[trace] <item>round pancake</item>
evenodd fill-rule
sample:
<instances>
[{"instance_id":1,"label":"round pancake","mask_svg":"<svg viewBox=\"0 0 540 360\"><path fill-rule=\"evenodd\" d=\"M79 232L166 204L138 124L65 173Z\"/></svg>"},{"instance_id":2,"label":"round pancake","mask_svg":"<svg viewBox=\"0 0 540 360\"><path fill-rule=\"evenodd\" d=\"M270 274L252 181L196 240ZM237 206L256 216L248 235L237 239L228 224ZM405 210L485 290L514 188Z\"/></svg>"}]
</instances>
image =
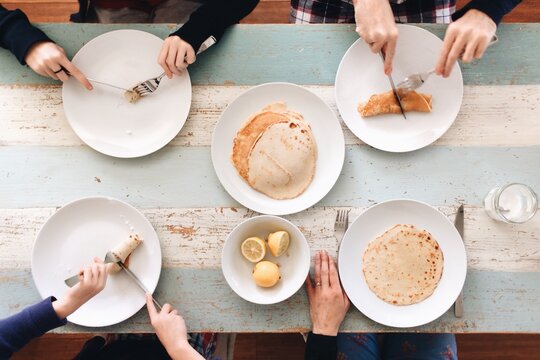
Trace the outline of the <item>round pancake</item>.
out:
<instances>
[{"instance_id":1,"label":"round pancake","mask_svg":"<svg viewBox=\"0 0 540 360\"><path fill-rule=\"evenodd\" d=\"M310 127L303 121L292 120L285 123L277 123L270 126L262 133L253 146L248 159L248 182L253 188L274 199L289 199L297 197L304 192L312 181L315 171L317 152L316 145Z\"/></svg>"},{"instance_id":2,"label":"round pancake","mask_svg":"<svg viewBox=\"0 0 540 360\"><path fill-rule=\"evenodd\" d=\"M428 231L418 229L412 225L398 224L369 243L363 255L363 273L369 288L379 299L394 305L408 305L417 303L429 297L435 290L440 280L443 269L443 254L438 243Z\"/></svg>"}]
</instances>

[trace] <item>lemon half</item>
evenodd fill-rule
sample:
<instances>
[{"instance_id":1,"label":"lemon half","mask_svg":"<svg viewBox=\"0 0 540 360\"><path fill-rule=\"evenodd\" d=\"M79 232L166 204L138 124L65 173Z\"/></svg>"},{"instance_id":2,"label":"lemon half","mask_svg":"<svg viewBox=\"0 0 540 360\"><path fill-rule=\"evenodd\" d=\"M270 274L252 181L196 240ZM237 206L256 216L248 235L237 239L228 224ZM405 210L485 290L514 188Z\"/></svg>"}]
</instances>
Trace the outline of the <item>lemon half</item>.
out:
<instances>
[{"instance_id":1,"label":"lemon half","mask_svg":"<svg viewBox=\"0 0 540 360\"><path fill-rule=\"evenodd\" d=\"M255 263L261 261L265 257L266 253L266 249L265 242L261 238L255 237L248 237L241 245L241 252L244 257L251 262Z\"/></svg>"},{"instance_id":2,"label":"lemon half","mask_svg":"<svg viewBox=\"0 0 540 360\"><path fill-rule=\"evenodd\" d=\"M268 245L269 249L273 256L278 257L284 254L287 250L289 246L290 240L289 235L287 231L277 231L268 235Z\"/></svg>"}]
</instances>

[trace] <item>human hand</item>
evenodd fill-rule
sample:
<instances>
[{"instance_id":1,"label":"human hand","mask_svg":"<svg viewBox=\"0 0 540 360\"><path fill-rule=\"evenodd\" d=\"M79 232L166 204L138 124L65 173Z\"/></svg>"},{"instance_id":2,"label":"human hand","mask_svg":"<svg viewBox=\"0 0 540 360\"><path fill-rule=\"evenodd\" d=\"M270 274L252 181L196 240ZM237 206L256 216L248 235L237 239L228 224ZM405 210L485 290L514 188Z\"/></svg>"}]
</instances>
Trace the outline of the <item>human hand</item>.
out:
<instances>
[{"instance_id":1,"label":"human hand","mask_svg":"<svg viewBox=\"0 0 540 360\"><path fill-rule=\"evenodd\" d=\"M104 289L108 275L106 265L99 259L95 258L93 265L81 270L80 281L66 292L63 297L53 302L53 307L59 318L64 319L75 311L81 306Z\"/></svg>"},{"instance_id":2,"label":"human hand","mask_svg":"<svg viewBox=\"0 0 540 360\"><path fill-rule=\"evenodd\" d=\"M174 359L204 359L189 345L186 325L184 319L179 315L177 310L173 309L170 304L165 304L162 308L160 312L158 312L152 300L151 294L146 294L147 307L151 323L160 341L170 355Z\"/></svg>"},{"instance_id":3,"label":"human hand","mask_svg":"<svg viewBox=\"0 0 540 360\"><path fill-rule=\"evenodd\" d=\"M181 72L187 68L187 66L195 62L196 58L195 52L192 46L177 35L173 35L164 40L161 51L158 57L158 62L164 70L168 78L172 78L173 74L177 75L181 75Z\"/></svg>"},{"instance_id":4,"label":"human hand","mask_svg":"<svg viewBox=\"0 0 540 360\"><path fill-rule=\"evenodd\" d=\"M37 42L31 46L25 57L25 61L28 66L37 73L43 76L47 76L63 82L68 81L70 73L74 77L89 90L93 88L83 73L75 66L68 59L63 48L52 42ZM69 71L68 75L65 70Z\"/></svg>"},{"instance_id":5,"label":"human hand","mask_svg":"<svg viewBox=\"0 0 540 360\"><path fill-rule=\"evenodd\" d=\"M356 31L364 40L369 46L373 53L378 53L382 50L385 54L384 71L388 76L392 71L392 63L396 48L398 35L398 31L390 5L387 0L354 0L356 27Z\"/></svg>"},{"instance_id":6,"label":"human hand","mask_svg":"<svg viewBox=\"0 0 540 360\"><path fill-rule=\"evenodd\" d=\"M341 286L335 263L326 251L319 251L315 256L315 272L314 276L315 284L313 284L309 275L306 280L306 288L310 305L310 314L313 328L312 333L330 336L336 336L340 326L349 308L350 304L349 300Z\"/></svg>"},{"instance_id":7,"label":"human hand","mask_svg":"<svg viewBox=\"0 0 540 360\"><path fill-rule=\"evenodd\" d=\"M444 77L449 76L456 61L461 57L463 62L470 62L474 59L480 59L484 53L491 40L494 36L497 28L495 23L487 14L475 9L470 9L462 17L448 26L444 39L443 46L435 68L435 73Z\"/></svg>"}]
</instances>

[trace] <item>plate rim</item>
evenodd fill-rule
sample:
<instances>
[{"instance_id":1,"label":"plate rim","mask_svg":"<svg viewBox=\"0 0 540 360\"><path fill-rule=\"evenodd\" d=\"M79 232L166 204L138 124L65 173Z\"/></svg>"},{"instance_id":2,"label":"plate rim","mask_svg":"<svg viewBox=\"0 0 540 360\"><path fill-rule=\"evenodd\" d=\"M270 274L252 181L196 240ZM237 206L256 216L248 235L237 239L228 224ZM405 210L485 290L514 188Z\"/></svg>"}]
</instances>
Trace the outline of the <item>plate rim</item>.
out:
<instances>
[{"instance_id":1,"label":"plate rim","mask_svg":"<svg viewBox=\"0 0 540 360\"><path fill-rule=\"evenodd\" d=\"M139 152L135 152L131 155L118 155L111 152L98 149L91 145L84 139L79 134L75 129L73 125L72 116L70 116L64 100L65 96L66 83L62 83L62 105L66 119L72 131L84 144L95 151L108 156L121 159L128 159L145 157L162 149L170 143L181 131L188 119L191 111L193 96L193 87L187 67L184 71L188 81L190 90L189 93L189 105L184 120L180 121L179 130L164 144L150 151ZM111 33L142 33L150 35L162 41L164 41L160 37L150 32L137 29L116 29L114 30L107 31L91 39L80 48L77 51L72 57L71 61L75 61L80 51L100 38L110 36Z\"/></svg>"},{"instance_id":2,"label":"plate rim","mask_svg":"<svg viewBox=\"0 0 540 360\"><path fill-rule=\"evenodd\" d=\"M68 211L63 209L69 206L72 206L79 203L91 200L100 200L115 201L134 210L144 218L144 221L152 228L158 242L159 258L160 267L159 265L157 280L155 285L147 288L153 294L155 291L160 280L163 263L163 256L161 246L161 242L154 227L145 215L131 204L110 196L100 195L94 196L86 196L71 201L63 205L59 208L51 215L49 216L36 235L32 244L31 256L30 261L32 280L35 287L40 297L44 299L52 295L49 294L43 295L36 281L35 268L35 247L40 236L51 219L61 211ZM70 323L89 328L100 328L115 325L123 322L129 319L139 312L145 305L144 303L140 308L136 310L133 314L121 320L109 323L104 323L100 325L88 325L75 322L67 319Z\"/></svg>"},{"instance_id":3,"label":"plate rim","mask_svg":"<svg viewBox=\"0 0 540 360\"><path fill-rule=\"evenodd\" d=\"M211 141L211 158L214 172L218 178L220 185L224 188L228 195L243 206L251 210L267 215L281 216L294 214L305 210L317 204L333 189L340 177L345 161L345 149L346 145L342 127L339 118L333 109L320 97L312 91L301 85L289 82L278 82L269 82L250 87L237 96L234 100L230 102L222 112L213 130ZM339 131L339 137L341 144L336 144L336 148L339 148L339 159L339 169L333 177L330 187L314 201L306 202L306 205L296 206L287 208L293 210L275 210L267 209L266 206L262 206L255 204L257 206L248 206L249 201L243 200L232 194L228 187L223 184L222 178L226 174L221 174L218 170L217 161L217 150L215 145L217 137L217 130L223 118L223 114L244 95L257 89L270 86L288 86L296 88L309 93L320 101L333 115L337 123ZM274 201L278 202L283 200L279 200L268 198Z\"/></svg>"},{"instance_id":4,"label":"plate rim","mask_svg":"<svg viewBox=\"0 0 540 360\"><path fill-rule=\"evenodd\" d=\"M284 221L293 227L301 234L302 242L307 248L308 267L306 269L303 278L307 277L309 273L311 264L311 248L304 233L300 229L297 225L286 219L280 216L268 214L263 214L254 216L244 220L237 224L228 234L223 245L221 253L220 265L222 274L231 290L238 296L248 302L259 305L271 305L280 303L289 299L297 293L303 286L304 282L300 283L297 289L288 296L272 301L256 301L248 298L238 293L232 285L224 270L224 265L225 247L228 241L229 242L232 235L238 231L238 229L246 223L257 220L266 218L271 219L276 219L279 221Z\"/></svg>"},{"instance_id":5,"label":"plate rim","mask_svg":"<svg viewBox=\"0 0 540 360\"><path fill-rule=\"evenodd\" d=\"M462 292L467 277L468 269L468 260L466 248L462 237L459 233L455 226L448 218L448 217L435 207L425 202L418 200L406 198L397 198L386 200L371 206L358 215L349 227L343 238L344 239L353 224L357 221L367 212L376 207L383 206L387 206L391 203L400 202L409 202L429 208L446 220L445 223L447 223L455 234L459 239L456 245L464 257L465 263L465 270L462 279L458 280L460 284L459 288ZM438 311L438 315L430 320L418 322L411 324L407 324L385 323L373 318L362 311L362 307L357 306L351 298L350 302L355 306L358 311L371 320L381 325L396 328L415 328L432 322L438 319L446 313L452 306L455 301L455 298L448 308ZM342 253L341 249L344 242L342 241L338 248L338 271L341 279L341 269L339 264L343 263L341 260ZM347 292L342 281L342 286L346 294ZM459 293L459 291L456 295L456 299Z\"/></svg>"},{"instance_id":6,"label":"plate rim","mask_svg":"<svg viewBox=\"0 0 540 360\"><path fill-rule=\"evenodd\" d=\"M458 71L461 78L460 86L459 90L460 94L460 106L454 118L439 136L427 143L422 145L404 149L393 149L390 147L383 147L375 145L363 138L349 126L345 116L342 115L341 108L345 105L341 104L337 92L338 87L337 85L338 77L342 68L343 62L346 56L352 51L353 47L357 46L357 43L365 41L360 37L350 45L342 57L337 69L334 81L334 96L338 112L341 118L347 127L356 138L368 145L379 150L392 153L405 153L419 150L431 145L442 137L443 137L456 121L463 104L464 88L463 74L459 62L456 62L456 66L453 71ZM422 27L410 24L396 24L398 28L402 27L407 28L413 28L418 29L442 41L438 36L423 28Z\"/></svg>"}]
</instances>

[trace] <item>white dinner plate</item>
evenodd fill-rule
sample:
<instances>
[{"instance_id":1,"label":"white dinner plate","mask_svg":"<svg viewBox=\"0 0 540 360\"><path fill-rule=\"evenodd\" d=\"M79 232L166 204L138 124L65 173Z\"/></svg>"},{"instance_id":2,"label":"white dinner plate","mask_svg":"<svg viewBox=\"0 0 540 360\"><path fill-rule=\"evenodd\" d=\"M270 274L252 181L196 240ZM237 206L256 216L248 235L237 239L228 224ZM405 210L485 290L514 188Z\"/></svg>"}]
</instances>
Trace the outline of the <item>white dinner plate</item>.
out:
<instances>
[{"instance_id":1,"label":"white dinner plate","mask_svg":"<svg viewBox=\"0 0 540 360\"><path fill-rule=\"evenodd\" d=\"M463 80L459 65L455 65L450 76L445 79L433 74L417 91L433 95L433 108L431 113L406 112L407 120L400 114L392 114L363 118L358 114L357 107L360 102L366 102L371 95L386 92L391 89L389 81L383 70L383 64L379 54L373 54L363 39L358 39L348 50L343 57L338 69L335 82L336 100L339 111L345 123L356 136L367 144L384 151L397 152L405 152L419 149L432 143L444 134L450 127L456 118L461 106L463 94ZM399 31L396 53L394 57L392 76L396 85L410 74L432 70L434 68L443 42L436 36L424 29L410 25L398 25Z\"/></svg>"},{"instance_id":2,"label":"white dinner plate","mask_svg":"<svg viewBox=\"0 0 540 360\"><path fill-rule=\"evenodd\" d=\"M227 238L223 247L221 260L224 277L232 290L245 300L258 304L274 304L285 300L292 296L302 287L309 272L310 264L310 250L307 240L297 226L280 217L268 215L262 215L247 219L235 227ZM279 257L273 257L268 248L264 260L272 261L279 266L281 278L277 284L269 288L263 288L256 285L252 277L253 269L255 265L243 257L241 250L241 243L249 237L257 236L265 240L270 232L275 232L281 230L287 231L290 236L290 244L287 252Z\"/></svg>"},{"instance_id":3,"label":"white dinner plate","mask_svg":"<svg viewBox=\"0 0 540 360\"><path fill-rule=\"evenodd\" d=\"M60 298L68 289L64 282L65 279L75 274L82 268L92 263L94 257L104 259L105 253L132 234L138 234L144 241L136 248L129 259L129 267L139 278L149 291L153 292L157 285L161 270L161 252L159 239L151 224L137 209L119 200L105 197L91 197L74 201L62 207L49 218L37 235L32 252L32 275L37 289L42 298L53 296ZM125 272L121 272L109 276L105 289L68 317L69 321L82 326L97 327L113 325L129 318L145 305L145 294Z\"/></svg>"},{"instance_id":4,"label":"white dinner plate","mask_svg":"<svg viewBox=\"0 0 540 360\"><path fill-rule=\"evenodd\" d=\"M87 145L100 152L114 157L129 158L144 156L158 150L170 142L179 133L187 118L191 103L191 84L187 69L182 76L175 76L170 81L167 77L163 78L157 91L131 104L124 98L123 91L93 83L93 91L88 91L72 77L63 85L63 102L67 120L74 131ZM135 30L118 30L106 33L93 39L81 48L73 58L73 63L88 77L125 88L130 88L140 82L160 75L164 70L156 63L163 41L158 37L146 32Z\"/></svg>"},{"instance_id":5,"label":"white dinner plate","mask_svg":"<svg viewBox=\"0 0 540 360\"><path fill-rule=\"evenodd\" d=\"M350 300L364 315L381 324L389 326L402 328L419 326L430 322L436 319L446 312L452 305L463 287L467 270L467 261L465 248L462 240L457 230L447 217L434 208L424 203L412 200L391 200L371 207L361 214L350 226L343 239L339 249L339 271L342 284ZM390 304L380 299L369 289L362 271L362 258L368 243L397 224L411 224L420 229L424 229L431 233L440 246L444 257L443 270L440 282L431 296L418 303L405 306L398 306Z\"/></svg>"},{"instance_id":6,"label":"white dinner plate","mask_svg":"<svg viewBox=\"0 0 540 360\"><path fill-rule=\"evenodd\" d=\"M334 113L325 102L312 92L300 86L289 83L267 83L252 88L243 93L230 104L222 114L214 130L211 150L213 166L222 185L231 196L245 207L264 214L283 215L299 212L313 205L319 201L331 190L338 178L343 165L345 148L343 134L339 121ZM265 106L279 101L285 102L288 108L301 114L311 127L317 146L317 154L316 170L313 180L304 193L294 199L280 200L273 199L251 188L238 173L231 160L233 141L238 131L249 118L253 114L260 111Z\"/></svg>"}]
</instances>

